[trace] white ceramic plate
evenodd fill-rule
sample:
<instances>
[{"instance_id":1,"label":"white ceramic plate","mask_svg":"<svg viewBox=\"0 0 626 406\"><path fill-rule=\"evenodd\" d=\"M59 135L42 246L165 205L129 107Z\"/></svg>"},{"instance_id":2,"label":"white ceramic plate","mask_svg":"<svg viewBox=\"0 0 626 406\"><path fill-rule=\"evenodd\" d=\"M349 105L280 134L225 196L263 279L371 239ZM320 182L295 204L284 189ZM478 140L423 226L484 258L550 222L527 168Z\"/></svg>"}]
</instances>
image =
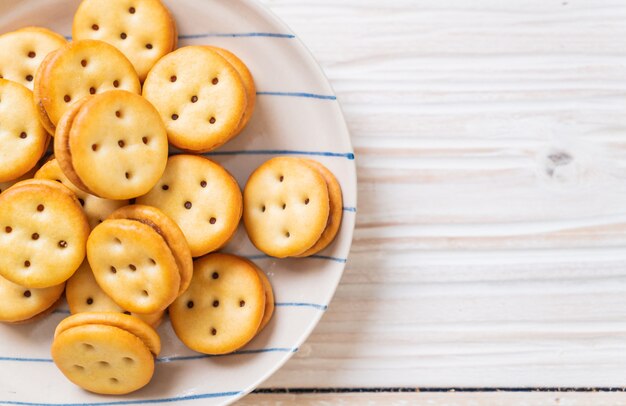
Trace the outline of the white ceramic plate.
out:
<instances>
[{"instance_id":1,"label":"white ceramic plate","mask_svg":"<svg viewBox=\"0 0 626 406\"><path fill-rule=\"evenodd\" d=\"M49 349L56 324L68 314L64 307L42 321L31 325L18 326L0 325L0 404L39 405L109 405L171 403L195 405L213 405L230 403L252 390L288 360L309 335L327 308L343 272L351 243L356 211L356 178L354 156L346 125L334 93L320 68L296 36L264 7L252 0L166 0L175 15L181 37L180 45L197 44L214 44L232 50L247 63L254 75L259 93L256 113L244 133L211 155L235 175L242 188L253 169L269 158L278 155L304 156L319 160L335 173L342 185L345 206L343 224L337 239L327 250L310 258L281 260L266 257L254 248L241 228L229 246L224 250L251 258L266 271L274 287L276 298L276 310L272 321L262 333L237 354L209 358L190 351L179 342L167 320L159 330L164 346L159 358L154 379L148 387L126 397L105 397L87 393L69 383L50 361ZM65 35L71 35L71 20L80 0L1 0L0 5L0 33L30 25L49 27Z\"/></svg>"}]
</instances>

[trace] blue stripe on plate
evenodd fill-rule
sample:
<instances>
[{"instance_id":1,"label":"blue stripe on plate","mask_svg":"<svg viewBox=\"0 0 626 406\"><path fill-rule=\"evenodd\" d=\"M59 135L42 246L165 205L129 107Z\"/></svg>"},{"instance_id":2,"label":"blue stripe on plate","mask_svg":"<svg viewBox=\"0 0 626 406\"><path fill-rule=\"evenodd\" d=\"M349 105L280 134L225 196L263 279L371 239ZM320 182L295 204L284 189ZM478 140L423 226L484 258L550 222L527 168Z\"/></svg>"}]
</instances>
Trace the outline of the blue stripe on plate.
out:
<instances>
[{"instance_id":1,"label":"blue stripe on plate","mask_svg":"<svg viewBox=\"0 0 626 406\"><path fill-rule=\"evenodd\" d=\"M357 208L355 207L343 207L343 211L350 212L352 212L356 213L357 212Z\"/></svg>"},{"instance_id":2,"label":"blue stripe on plate","mask_svg":"<svg viewBox=\"0 0 626 406\"><path fill-rule=\"evenodd\" d=\"M309 307L324 311L328 310L328 306L326 305L317 304L313 303L295 302L276 302L275 305L277 307Z\"/></svg>"},{"instance_id":3,"label":"blue stripe on plate","mask_svg":"<svg viewBox=\"0 0 626 406\"><path fill-rule=\"evenodd\" d=\"M311 255L311 256L299 258L300 259L312 258L319 259L327 260L341 263L345 263L347 262L347 258L342 258L329 256L319 255ZM258 259L278 259L280 258L275 258L265 254L258 254L254 255L240 255L243 257L247 259L253 260Z\"/></svg>"},{"instance_id":4,"label":"blue stripe on plate","mask_svg":"<svg viewBox=\"0 0 626 406\"><path fill-rule=\"evenodd\" d=\"M244 37L257 37L280 38L292 39L296 36L292 34L273 33L261 32L244 32L242 33L209 33L189 34L179 35L179 39L183 40L188 39L194 39L216 37L229 37L233 38Z\"/></svg>"},{"instance_id":5,"label":"blue stripe on plate","mask_svg":"<svg viewBox=\"0 0 626 406\"><path fill-rule=\"evenodd\" d=\"M50 363L54 361L52 359L40 358L28 358L8 357L0 357L0 361L6 361L27 362L46 363Z\"/></svg>"},{"instance_id":6,"label":"blue stripe on plate","mask_svg":"<svg viewBox=\"0 0 626 406\"><path fill-rule=\"evenodd\" d=\"M217 357L232 355L242 355L277 352L283 352L294 353L298 351L298 348L276 347L268 347L270 348L255 349L243 350L232 352L234 353L219 355L206 355L200 354L191 356L167 357L157 358L156 362L160 363L165 362L181 361ZM41 363L52 363L53 359L41 358L30 358L8 357L0 357L0 361L28 362Z\"/></svg>"},{"instance_id":7,"label":"blue stripe on plate","mask_svg":"<svg viewBox=\"0 0 626 406\"><path fill-rule=\"evenodd\" d=\"M187 356L181 356L167 357L157 358L156 361L158 363L166 363L178 361L183 361L203 359L209 358L220 357L228 355L239 355L254 354L275 352L279 352L294 353L298 351L298 348L266 348L262 349L241 350L229 354L217 355L210 355L202 354Z\"/></svg>"},{"instance_id":8,"label":"blue stripe on plate","mask_svg":"<svg viewBox=\"0 0 626 406\"><path fill-rule=\"evenodd\" d=\"M313 255L308 258L313 258L327 260L342 263L347 263L347 258L342 258L329 256L319 255Z\"/></svg>"},{"instance_id":9,"label":"blue stripe on plate","mask_svg":"<svg viewBox=\"0 0 626 406\"><path fill-rule=\"evenodd\" d=\"M220 156L243 155L299 155L314 156L337 157L345 158L349 160L354 160L355 158L354 153L326 152L328 151L310 151L288 150L239 150L235 151L214 151L203 154L209 156Z\"/></svg>"},{"instance_id":10,"label":"blue stripe on plate","mask_svg":"<svg viewBox=\"0 0 626 406\"><path fill-rule=\"evenodd\" d=\"M263 91L259 91L256 95L263 96L275 96L294 97L309 98L327 100L337 100L336 96L332 95L324 95L311 93L301 92L285 92Z\"/></svg>"},{"instance_id":11,"label":"blue stripe on plate","mask_svg":"<svg viewBox=\"0 0 626 406\"><path fill-rule=\"evenodd\" d=\"M72 313L68 310L64 309L56 309L51 313L56 314L66 314L68 315Z\"/></svg>"},{"instance_id":12,"label":"blue stripe on plate","mask_svg":"<svg viewBox=\"0 0 626 406\"><path fill-rule=\"evenodd\" d=\"M82 403L42 403L32 402L10 401L4 401L0 400L0 404L9 405L36 406L105 406L126 405L149 404L169 403L183 401L195 400L213 398L238 396L244 393L241 391L235 391L231 392L218 392L167 398L149 399L104 402Z\"/></svg>"}]
</instances>

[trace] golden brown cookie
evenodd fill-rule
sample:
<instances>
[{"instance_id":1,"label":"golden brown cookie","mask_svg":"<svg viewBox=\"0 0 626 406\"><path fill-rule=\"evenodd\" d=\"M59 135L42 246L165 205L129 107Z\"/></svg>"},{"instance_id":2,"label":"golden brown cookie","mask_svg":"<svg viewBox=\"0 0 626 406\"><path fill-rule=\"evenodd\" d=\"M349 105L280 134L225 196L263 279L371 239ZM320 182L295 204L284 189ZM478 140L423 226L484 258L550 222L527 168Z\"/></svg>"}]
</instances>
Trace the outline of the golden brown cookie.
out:
<instances>
[{"instance_id":1,"label":"golden brown cookie","mask_svg":"<svg viewBox=\"0 0 626 406\"><path fill-rule=\"evenodd\" d=\"M70 190L55 182L44 180L28 180L16 184L0 195L0 271L0 275L14 283L31 288L44 288L58 285L68 280L82 262L85 255L85 246L89 230L88 222L76 198Z\"/></svg>"},{"instance_id":2,"label":"golden brown cookie","mask_svg":"<svg viewBox=\"0 0 626 406\"><path fill-rule=\"evenodd\" d=\"M154 374L154 357L160 350L160 339L156 332L149 326L137 318L116 313L80 313L63 320L57 328L51 350L52 357L56 365L69 380L82 388L95 393L113 395L126 394L137 390L148 384Z\"/></svg>"},{"instance_id":3,"label":"golden brown cookie","mask_svg":"<svg viewBox=\"0 0 626 406\"><path fill-rule=\"evenodd\" d=\"M115 312L127 314L137 317L155 328L159 326L162 320L164 313L163 311L151 314L143 314L131 313L117 305L98 285L87 260L81 266L67 282L66 291L66 298L71 313L74 314L88 312Z\"/></svg>"},{"instance_id":4,"label":"golden brown cookie","mask_svg":"<svg viewBox=\"0 0 626 406\"><path fill-rule=\"evenodd\" d=\"M154 313L164 310L178 295L180 288L180 271L172 251L162 236L151 226L138 221L122 219L109 219L97 226L90 235L87 244L87 254L89 262L99 286L109 296L121 307L135 313Z\"/></svg>"},{"instance_id":5,"label":"golden brown cookie","mask_svg":"<svg viewBox=\"0 0 626 406\"><path fill-rule=\"evenodd\" d=\"M303 253L297 256L304 257L318 253L329 245L335 238L339 230L342 221L343 213L343 208L342 191L339 183L333 173L320 163L313 160L305 160L306 163L310 165L320 173L325 179L329 192L329 201L330 205L329 218L327 226L322 235L315 245Z\"/></svg>"},{"instance_id":6,"label":"golden brown cookie","mask_svg":"<svg viewBox=\"0 0 626 406\"><path fill-rule=\"evenodd\" d=\"M85 40L73 42L49 54L39 68L35 76L34 93L34 100L38 107L40 120L49 132L53 135L57 124L65 112L76 102L86 96L98 94L111 90L125 90L136 94L140 93L141 87L137 74L131 62L116 48L102 41Z\"/></svg>"},{"instance_id":7,"label":"golden brown cookie","mask_svg":"<svg viewBox=\"0 0 626 406\"><path fill-rule=\"evenodd\" d=\"M127 206L116 211L108 218L113 219L124 219L137 221L150 226L164 239L171 251L176 261L180 275L180 283L179 294L185 291L190 284L193 272L193 264L191 252L184 235L182 231L176 223L162 211L154 207L139 204L135 205Z\"/></svg>"},{"instance_id":8,"label":"golden brown cookie","mask_svg":"<svg viewBox=\"0 0 626 406\"><path fill-rule=\"evenodd\" d=\"M149 71L160 58L171 52L176 48L177 40L177 31L175 22L169 11L160 0L111 0L104 2L100 0L83 0L74 16L73 29L73 39L78 40L90 39L104 41L116 47L133 63L141 81L145 79Z\"/></svg>"},{"instance_id":9,"label":"golden brown cookie","mask_svg":"<svg viewBox=\"0 0 626 406\"><path fill-rule=\"evenodd\" d=\"M106 199L119 200L127 200L147 193L157 182L165 170L168 153L167 134L158 113L150 103L140 96L126 91L110 91L82 101L68 111L59 124L54 145L55 154L61 168L71 182L84 191Z\"/></svg>"},{"instance_id":10,"label":"golden brown cookie","mask_svg":"<svg viewBox=\"0 0 626 406\"><path fill-rule=\"evenodd\" d=\"M64 37L54 32L42 27L26 27L0 36L0 77L9 80L22 84L32 91L34 82L35 75L41 63L48 54L64 46L67 42Z\"/></svg>"},{"instance_id":11,"label":"golden brown cookie","mask_svg":"<svg viewBox=\"0 0 626 406\"><path fill-rule=\"evenodd\" d=\"M62 284L42 289L28 288L18 285L0 277L0 297L2 297L0 304L0 322L15 323L24 322L33 320L36 316L45 312L56 304L63 292L65 284Z\"/></svg>"},{"instance_id":12,"label":"golden brown cookie","mask_svg":"<svg viewBox=\"0 0 626 406\"><path fill-rule=\"evenodd\" d=\"M196 152L206 152L221 146L236 135L247 108L246 89L238 72L227 60L216 52L204 46L188 46L177 50L160 59L148 75L143 88L143 94L158 110L166 126L170 143L181 150Z\"/></svg>"},{"instance_id":13,"label":"golden brown cookie","mask_svg":"<svg viewBox=\"0 0 626 406\"><path fill-rule=\"evenodd\" d=\"M185 345L196 351L207 354L226 354L237 350L249 342L256 334L263 320L266 299L264 285L255 268L247 261L232 255L215 253L206 256L194 261L194 274L190 288L172 304L169 309L172 325L177 335Z\"/></svg>"},{"instance_id":14,"label":"golden brown cookie","mask_svg":"<svg viewBox=\"0 0 626 406\"><path fill-rule=\"evenodd\" d=\"M329 191L324 177L316 170L302 159L290 157L277 157L269 160L255 170L248 180L244 193L244 223L251 242L260 250L271 256L282 258L300 255L315 245L326 228L330 213Z\"/></svg>"},{"instance_id":15,"label":"golden brown cookie","mask_svg":"<svg viewBox=\"0 0 626 406\"><path fill-rule=\"evenodd\" d=\"M225 49L213 46L208 47L223 57L236 69L240 76L246 90L247 102L247 107L239 126L235 133L238 134L244 129L250 120L255 109L256 101L256 88L253 76L247 66L241 59L231 52Z\"/></svg>"},{"instance_id":16,"label":"golden brown cookie","mask_svg":"<svg viewBox=\"0 0 626 406\"><path fill-rule=\"evenodd\" d=\"M22 85L0 78L0 182L6 182L19 178L35 167L38 161L44 154L49 140L49 136L38 120L37 110L32 98L32 92Z\"/></svg>"},{"instance_id":17,"label":"golden brown cookie","mask_svg":"<svg viewBox=\"0 0 626 406\"><path fill-rule=\"evenodd\" d=\"M137 199L137 203L157 207L174 220L182 229L194 257L202 256L223 246L232 236L236 230L242 215L242 195L236 180L220 165L203 157L192 155L178 155L170 157L164 175L148 194Z\"/></svg>"},{"instance_id":18,"label":"golden brown cookie","mask_svg":"<svg viewBox=\"0 0 626 406\"><path fill-rule=\"evenodd\" d=\"M83 191L75 186L62 171L56 159L51 159L42 166L33 176L37 179L45 179L59 182L71 190L77 197L88 219L89 225L93 228L102 222L114 211L128 204L128 200L115 200L103 199Z\"/></svg>"}]
</instances>

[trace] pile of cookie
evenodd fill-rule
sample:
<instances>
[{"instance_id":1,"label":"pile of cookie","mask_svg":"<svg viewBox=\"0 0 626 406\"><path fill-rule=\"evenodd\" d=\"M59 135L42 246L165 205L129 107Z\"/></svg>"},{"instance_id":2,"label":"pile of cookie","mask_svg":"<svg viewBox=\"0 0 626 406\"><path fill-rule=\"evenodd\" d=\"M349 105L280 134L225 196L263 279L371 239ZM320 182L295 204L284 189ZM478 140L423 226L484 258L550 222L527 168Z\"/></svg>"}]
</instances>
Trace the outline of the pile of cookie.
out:
<instances>
[{"instance_id":1,"label":"pile of cookie","mask_svg":"<svg viewBox=\"0 0 626 406\"><path fill-rule=\"evenodd\" d=\"M168 312L175 333L190 349L207 354L228 354L247 344L270 322L274 308L274 293L266 274L248 259L218 252L233 236L242 218L250 240L260 251L277 258L310 256L327 247L337 235L342 219L341 187L332 173L317 161L282 156L263 163L249 178L243 192L227 169L201 155L221 146L243 131L254 113L256 92L253 76L243 61L227 50L211 46L189 46L177 49L177 27L169 11L159 0L113 1L83 0L75 16L72 43L44 28L26 28L0 36L0 292L5 297L0 307L0 321L13 324L34 321L52 311L65 295L72 315L58 324L52 346L52 358L66 378L87 390L103 394L126 394L147 385L152 376L161 341L155 330ZM47 154L52 141L54 155Z\"/></svg>"}]
</instances>

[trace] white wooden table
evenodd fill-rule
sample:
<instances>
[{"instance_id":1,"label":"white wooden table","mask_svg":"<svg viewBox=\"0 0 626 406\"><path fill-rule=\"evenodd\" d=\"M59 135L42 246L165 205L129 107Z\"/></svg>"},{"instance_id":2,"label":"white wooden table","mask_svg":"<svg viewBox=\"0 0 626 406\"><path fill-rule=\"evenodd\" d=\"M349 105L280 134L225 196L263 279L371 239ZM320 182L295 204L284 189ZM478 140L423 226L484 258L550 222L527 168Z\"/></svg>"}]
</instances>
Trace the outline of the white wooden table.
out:
<instances>
[{"instance_id":1,"label":"white wooden table","mask_svg":"<svg viewBox=\"0 0 626 406\"><path fill-rule=\"evenodd\" d=\"M291 361L262 386L281 389L250 395L241 404L321 404L325 402L347 404L509 405L513 404L626 405L623 393L564 392L511 392L515 388L626 388L626 0L265 0L266 4L294 30L322 64L338 94L353 136L359 173L359 207L354 245L343 280L323 321ZM314 388L381 388L421 388L422 392L311 393ZM461 388L510 388L503 392L470 391ZM283 393L285 388L304 388L296 394ZM456 392L435 392L435 388L457 388Z\"/></svg>"}]
</instances>

